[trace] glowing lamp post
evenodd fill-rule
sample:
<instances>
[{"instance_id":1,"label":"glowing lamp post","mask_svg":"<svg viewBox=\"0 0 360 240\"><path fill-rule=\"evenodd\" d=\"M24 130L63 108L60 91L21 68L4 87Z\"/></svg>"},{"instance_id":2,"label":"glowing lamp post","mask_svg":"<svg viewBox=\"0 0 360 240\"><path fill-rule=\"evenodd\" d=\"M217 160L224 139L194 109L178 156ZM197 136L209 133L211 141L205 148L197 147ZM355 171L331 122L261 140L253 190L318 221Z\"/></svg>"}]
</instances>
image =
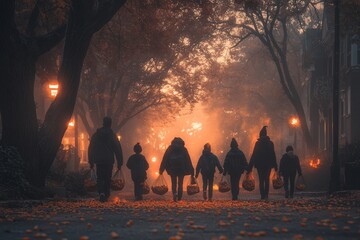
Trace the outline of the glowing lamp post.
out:
<instances>
[{"instance_id":1,"label":"glowing lamp post","mask_svg":"<svg viewBox=\"0 0 360 240\"><path fill-rule=\"evenodd\" d=\"M50 96L54 98L57 96L59 88L59 84L57 83L50 83L48 86L50 92Z\"/></svg>"},{"instance_id":2,"label":"glowing lamp post","mask_svg":"<svg viewBox=\"0 0 360 240\"><path fill-rule=\"evenodd\" d=\"M69 121L68 126L70 127L74 127L75 125L75 120L73 119Z\"/></svg>"},{"instance_id":3,"label":"glowing lamp post","mask_svg":"<svg viewBox=\"0 0 360 240\"><path fill-rule=\"evenodd\" d=\"M290 127L291 126L294 130L294 148L296 148L297 137L296 136L297 128L298 128L300 124L300 120L296 117L291 117L289 120Z\"/></svg>"}]
</instances>

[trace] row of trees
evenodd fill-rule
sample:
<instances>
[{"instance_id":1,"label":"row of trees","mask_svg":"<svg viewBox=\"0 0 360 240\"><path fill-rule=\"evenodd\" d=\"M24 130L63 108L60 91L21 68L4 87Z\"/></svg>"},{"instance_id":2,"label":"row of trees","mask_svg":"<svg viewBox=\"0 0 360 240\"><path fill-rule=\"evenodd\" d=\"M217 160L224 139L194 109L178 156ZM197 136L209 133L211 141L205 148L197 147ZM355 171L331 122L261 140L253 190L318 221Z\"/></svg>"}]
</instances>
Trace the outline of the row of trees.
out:
<instances>
[{"instance_id":1,"label":"row of trees","mask_svg":"<svg viewBox=\"0 0 360 240\"><path fill-rule=\"evenodd\" d=\"M149 1L133 0L80 0L57 1L3 0L0 4L0 70L3 74L0 83L0 107L2 123L2 144L16 146L24 159L26 177L34 186L44 186L45 178L55 156L76 104L76 109L90 135L99 124L103 115L111 115L116 119L115 130L119 131L128 120L149 109L165 115L172 116L187 104L193 105L203 97L209 96L205 90L217 88L218 74L223 63L219 54L221 49L231 47L225 36L234 41L233 47L239 47L244 40L250 38L259 40L274 64L284 93L296 110L302 123L303 132L310 147L312 142L306 121L305 113L296 88L295 74L290 70L289 55L299 43L299 37L305 26L312 26L312 18L308 13L316 15L317 9L313 1L279 0L259 1L255 0L219 1L187 1L153 0ZM38 126L33 92L37 60L47 52L59 46L38 64L39 77L45 72L56 75L60 85L59 94L49 108L42 124ZM259 99L264 98L256 89L251 92ZM58 64L49 65L49 59L57 60ZM240 57L230 61L237 61Z\"/></svg>"}]
</instances>

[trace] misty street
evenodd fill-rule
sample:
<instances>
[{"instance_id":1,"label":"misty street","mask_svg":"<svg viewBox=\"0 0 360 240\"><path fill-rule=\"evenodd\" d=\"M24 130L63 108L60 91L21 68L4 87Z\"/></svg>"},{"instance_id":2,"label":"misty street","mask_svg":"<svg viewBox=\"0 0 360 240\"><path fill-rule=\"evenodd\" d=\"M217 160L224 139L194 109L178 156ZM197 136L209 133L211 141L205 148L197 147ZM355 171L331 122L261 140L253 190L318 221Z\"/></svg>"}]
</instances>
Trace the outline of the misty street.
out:
<instances>
[{"instance_id":1,"label":"misty street","mask_svg":"<svg viewBox=\"0 0 360 240\"><path fill-rule=\"evenodd\" d=\"M298 195L292 200L286 200L278 194L270 195L270 200L266 202L257 200L257 196L251 193L240 194L240 201L235 202L226 200L227 194L215 193L215 202L204 202L200 200L200 195L184 197L183 201L175 203L170 200L169 194L162 197L157 197L151 193L143 202L136 202L129 200L130 194L119 193L114 196L110 202L103 204L93 200L61 201L54 201L44 202L39 205L24 204L23 208L4 209L0 207L0 238L4 240L11 239L79 239L83 240L90 239L219 239L248 239L252 238L281 239L360 239L360 218L359 193L345 197L336 197L330 200L325 197L323 193Z\"/></svg>"},{"instance_id":2,"label":"misty street","mask_svg":"<svg viewBox=\"0 0 360 240\"><path fill-rule=\"evenodd\" d=\"M0 0L0 240L72 240L143 239L196 240L265 239L360 240L360 0Z\"/></svg>"}]
</instances>

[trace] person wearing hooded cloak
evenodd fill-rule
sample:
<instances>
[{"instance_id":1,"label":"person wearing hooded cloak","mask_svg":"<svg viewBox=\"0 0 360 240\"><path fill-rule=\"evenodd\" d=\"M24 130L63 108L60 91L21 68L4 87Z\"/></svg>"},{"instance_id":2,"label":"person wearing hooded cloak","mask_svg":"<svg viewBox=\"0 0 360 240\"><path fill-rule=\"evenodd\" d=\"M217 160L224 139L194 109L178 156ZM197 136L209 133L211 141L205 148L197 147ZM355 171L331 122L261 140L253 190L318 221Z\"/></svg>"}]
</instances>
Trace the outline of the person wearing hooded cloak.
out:
<instances>
[{"instance_id":1,"label":"person wearing hooded cloak","mask_svg":"<svg viewBox=\"0 0 360 240\"><path fill-rule=\"evenodd\" d=\"M203 183L203 199L207 201L207 188L208 190L208 197L209 201L212 201L213 191L213 185L215 169L217 167L220 173L222 173L223 169L221 165L217 156L211 152L211 146L209 143L205 143L203 151L201 157L200 157L196 167L196 173L195 177L198 178L199 173L201 172Z\"/></svg>"},{"instance_id":2,"label":"person wearing hooded cloak","mask_svg":"<svg viewBox=\"0 0 360 240\"><path fill-rule=\"evenodd\" d=\"M269 191L269 185L271 169L274 168L277 172L277 167L276 156L273 143L267 135L267 126L264 126L261 130L259 134L259 138L255 144L253 152L250 160L248 174L251 172L253 167L257 169L259 181L259 187L260 191L261 199L268 199Z\"/></svg>"},{"instance_id":3,"label":"person wearing hooded cloak","mask_svg":"<svg viewBox=\"0 0 360 240\"><path fill-rule=\"evenodd\" d=\"M189 175L194 176L194 170L188 151L185 146L185 142L179 137L175 137L172 141L170 146L166 150L161 163L159 171L160 175L166 170L169 175L170 175L171 179L173 198L174 201L179 201L182 199L183 191L183 184L184 176Z\"/></svg>"},{"instance_id":4,"label":"person wearing hooded cloak","mask_svg":"<svg viewBox=\"0 0 360 240\"><path fill-rule=\"evenodd\" d=\"M239 184L242 173L247 169L248 165L246 158L243 152L239 149L237 141L236 141L233 137L230 145L230 149L231 148L227 154L224 161L224 170L223 174L224 176L228 173L230 176L231 191L232 195L232 200L236 200L238 199L239 191Z\"/></svg>"},{"instance_id":5,"label":"person wearing hooded cloak","mask_svg":"<svg viewBox=\"0 0 360 240\"><path fill-rule=\"evenodd\" d=\"M88 156L90 167L92 170L96 164L97 185L99 196L101 202L106 202L110 195L110 186L111 182L112 172L114 161L114 155L116 156L117 162L117 167L119 171L123 163L122 149L119 141L111 128L112 120L110 117L103 117L103 127L98 129L91 138L90 143L88 149Z\"/></svg>"}]
</instances>

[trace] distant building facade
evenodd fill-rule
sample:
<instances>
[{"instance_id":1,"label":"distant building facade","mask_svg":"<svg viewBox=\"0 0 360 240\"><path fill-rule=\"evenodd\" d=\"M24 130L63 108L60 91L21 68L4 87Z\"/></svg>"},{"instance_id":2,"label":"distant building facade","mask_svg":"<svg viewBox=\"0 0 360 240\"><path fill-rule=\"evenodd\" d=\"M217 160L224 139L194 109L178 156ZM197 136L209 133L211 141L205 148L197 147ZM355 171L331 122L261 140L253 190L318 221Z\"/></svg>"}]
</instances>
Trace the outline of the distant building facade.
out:
<instances>
[{"instance_id":1,"label":"distant building facade","mask_svg":"<svg viewBox=\"0 0 360 240\"><path fill-rule=\"evenodd\" d=\"M324 3L323 24L321 29L310 29L306 30L303 40L303 67L308 70L310 86L309 93L309 100L310 106L308 113L314 143L320 155L329 161L332 161L332 126L333 122L332 115L333 110L332 105L332 93L334 62L334 8L330 1ZM360 33L354 30L358 26L357 22L353 21L353 28L348 25L340 24L340 62L339 127L339 140L341 156L342 166L345 171L352 171L346 163L350 160L343 154L345 150L349 150L348 145L356 145L360 146L360 45ZM345 184L349 186L353 184L348 181Z\"/></svg>"}]
</instances>

